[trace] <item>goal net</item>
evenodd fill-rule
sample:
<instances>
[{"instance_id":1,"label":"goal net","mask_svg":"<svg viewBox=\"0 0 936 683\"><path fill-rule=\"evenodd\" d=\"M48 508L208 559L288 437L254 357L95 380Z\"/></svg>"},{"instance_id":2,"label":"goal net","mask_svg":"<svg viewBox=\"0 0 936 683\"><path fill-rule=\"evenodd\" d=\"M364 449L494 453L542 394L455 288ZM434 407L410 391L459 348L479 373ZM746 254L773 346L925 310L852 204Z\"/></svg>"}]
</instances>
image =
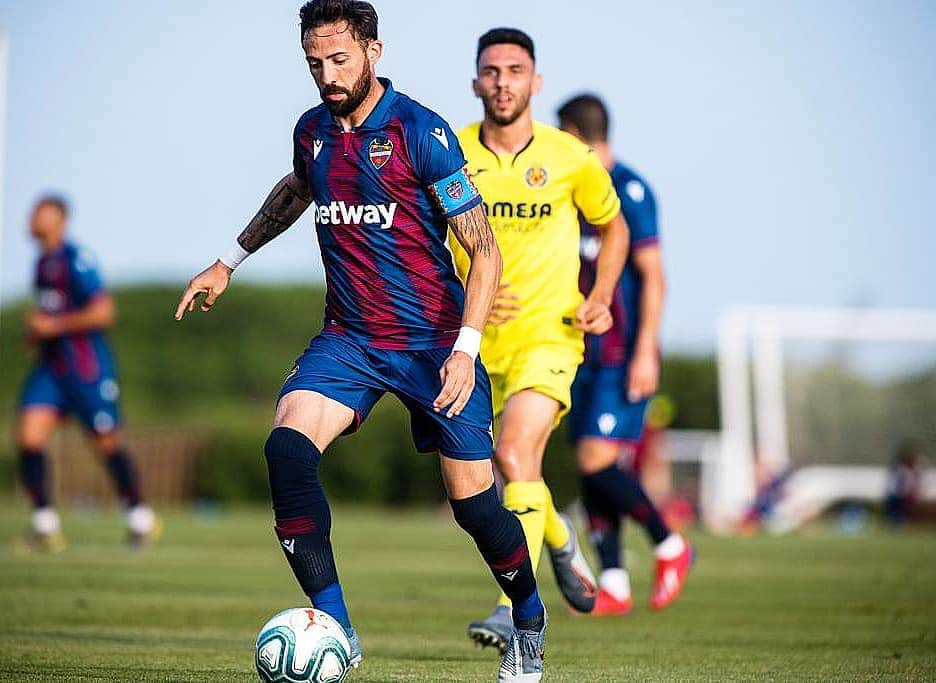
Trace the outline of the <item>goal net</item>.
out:
<instances>
[{"instance_id":1,"label":"goal net","mask_svg":"<svg viewBox=\"0 0 936 683\"><path fill-rule=\"evenodd\" d=\"M703 465L701 500L705 521L715 529L734 530L766 492L773 497L768 523L776 531L791 529L840 501L883 501L888 484L888 469L898 449L911 443L918 454L936 455L936 311L841 309L742 308L730 310L720 317L718 333L719 390L722 427L719 448ZM936 473L931 469L923 472L920 494L925 499L936 499Z\"/></svg>"}]
</instances>

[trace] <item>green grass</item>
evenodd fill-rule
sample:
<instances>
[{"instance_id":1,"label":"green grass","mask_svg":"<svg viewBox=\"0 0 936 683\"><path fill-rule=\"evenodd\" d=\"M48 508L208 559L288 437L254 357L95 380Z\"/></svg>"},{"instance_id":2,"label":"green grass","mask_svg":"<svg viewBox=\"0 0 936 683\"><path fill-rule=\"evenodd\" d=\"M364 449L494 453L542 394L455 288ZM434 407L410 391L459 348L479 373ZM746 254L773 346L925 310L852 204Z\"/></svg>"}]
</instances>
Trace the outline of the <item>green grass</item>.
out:
<instances>
[{"instance_id":1,"label":"green grass","mask_svg":"<svg viewBox=\"0 0 936 683\"><path fill-rule=\"evenodd\" d=\"M928 532L876 532L847 538L823 527L810 534L780 538L728 539L696 534L699 559L683 597L665 613L652 614L645 608L651 564L643 537L627 538L637 607L627 619L600 619L567 616L545 566L541 574L544 597L551 612L546 679L552 681L691 680L933 680L936 676L936 544ZM77 512L64 515L69 547L61 556L18 556L11 542L27 523L24 507L0 500L0 680L243 681L252 680L252 644L258 627L275 611L304 601L272 537L269 512L243 509L214 516L167 513L164 541L146 553L134 554L124 548L119 517ZM493 584L469 540L443 515L341 507L335 511L334 539L349 605L364 644L365 660L352 681L493 681L497 662L491 651L476 650L463 635L465 623L486 613L494 598Z\"/></svg>"}]
</instances>

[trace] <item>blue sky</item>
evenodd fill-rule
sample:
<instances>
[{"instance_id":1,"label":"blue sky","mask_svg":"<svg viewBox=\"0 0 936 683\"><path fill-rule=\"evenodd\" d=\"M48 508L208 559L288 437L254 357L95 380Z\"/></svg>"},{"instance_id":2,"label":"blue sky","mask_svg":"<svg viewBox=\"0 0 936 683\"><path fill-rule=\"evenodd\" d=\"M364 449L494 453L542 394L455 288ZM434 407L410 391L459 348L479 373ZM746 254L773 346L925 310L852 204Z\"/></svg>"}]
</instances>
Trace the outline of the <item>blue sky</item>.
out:
<instances>
[{"instance_id":1,"label":"blue sky","mask_svg":"<svg viewBox=\"0 0 936 683\"><path fill-rule=\"evenodd\" d=\"M556 107L569 95L588 89L604 95L613 109L615 150L657 190L670 288L663 336L669 348L710 348L719 311L732 304L849 304L936 308L934 212L936 171L936 2L893 2L580 2L484 1L461 3L377 2L386 53L379 72L458 126L479 118L480 106L470 92L475 39L493 25L517 25L533 34L546 87L533 104L538 119L552 123ZM0 273L3 300L27 293L34 251L24 231L30 203L44 189L61 189L74 200L73 237L95 249L111 282L183 280L224 251L276 180L290 168L291 130L300 113L319 101L299 48L295 2L140 1L0 1L0 24L10 40ZM322 277L310 216L241 267L236 279L291 280Z\"/></svg>"}]
</instances>

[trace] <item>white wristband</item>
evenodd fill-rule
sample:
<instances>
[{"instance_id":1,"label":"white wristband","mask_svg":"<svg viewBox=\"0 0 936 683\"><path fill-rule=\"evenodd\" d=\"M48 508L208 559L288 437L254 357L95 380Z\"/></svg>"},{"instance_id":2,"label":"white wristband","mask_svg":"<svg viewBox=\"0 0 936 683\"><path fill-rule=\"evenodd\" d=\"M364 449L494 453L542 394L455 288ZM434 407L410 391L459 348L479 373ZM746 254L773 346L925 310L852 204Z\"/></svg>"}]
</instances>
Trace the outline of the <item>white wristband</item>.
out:
<instances>
[{"instance_id":1,"label":"white wristband","mask_svg":"<svg viewBox=\"0 0 936 683\"><path fill-rule=\"evenodd\" d=\"M482 332L468 326L461 327L457 338L453 346L453 351L460 351L465 353L470 356L473 360L476 359L479 353L482 336Z\"/></svg>"},{"instance_id":2,"label":"white wristband","mask_svg":"<svg viewBox=\"0 0 936 683\"><path fill-rule=\"evenodd\" d=\"M218 259L233 271L251 254L241 247L236 239L228 253Z\"/></svg>"}]
</instances>

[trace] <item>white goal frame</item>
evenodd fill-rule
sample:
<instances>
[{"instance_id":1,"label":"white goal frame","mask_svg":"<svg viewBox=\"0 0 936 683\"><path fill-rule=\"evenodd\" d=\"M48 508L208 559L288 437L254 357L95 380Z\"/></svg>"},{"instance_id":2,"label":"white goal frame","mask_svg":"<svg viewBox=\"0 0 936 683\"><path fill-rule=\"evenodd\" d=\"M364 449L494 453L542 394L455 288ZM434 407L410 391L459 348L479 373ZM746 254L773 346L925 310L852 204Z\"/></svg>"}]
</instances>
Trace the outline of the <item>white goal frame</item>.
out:
<instances>
[{"instance_id":1,"label":"white goal frame","mask_svg":"<svg viewBox=\"0 0 936 683\"><path fill-rule=\"evenodd\" d=\"M780 473L789 467L790 460L784 392L783 342L789 340L834 340L920 342L936 343L936 311L901 309L881 310L849 308L828 308L734 307L725 311L718 320L717 337L718 383L721 420L720 444L711 457L703 460L701 500L703 517L708 526L716 530L732 530L755 498L755 453L771 472ZM828 500L813 500L812 508L820 508L842 497L879 500L883 494L884 468L823 466L817 475L839 484L829 488ZM924 496L936 500L936 472L930 470L924 485Z\"/></svg>"}]
</instances>

